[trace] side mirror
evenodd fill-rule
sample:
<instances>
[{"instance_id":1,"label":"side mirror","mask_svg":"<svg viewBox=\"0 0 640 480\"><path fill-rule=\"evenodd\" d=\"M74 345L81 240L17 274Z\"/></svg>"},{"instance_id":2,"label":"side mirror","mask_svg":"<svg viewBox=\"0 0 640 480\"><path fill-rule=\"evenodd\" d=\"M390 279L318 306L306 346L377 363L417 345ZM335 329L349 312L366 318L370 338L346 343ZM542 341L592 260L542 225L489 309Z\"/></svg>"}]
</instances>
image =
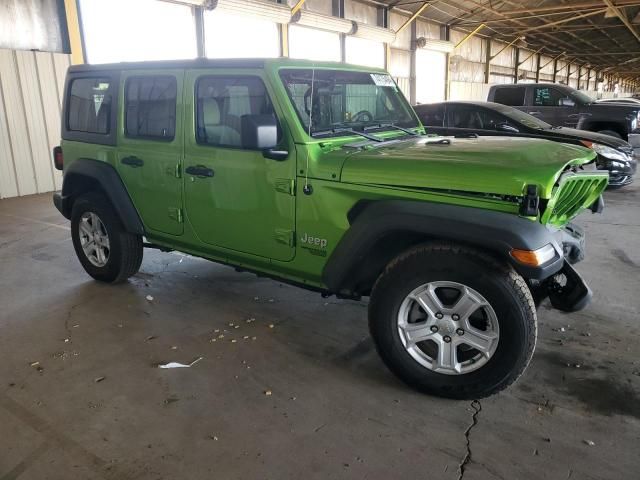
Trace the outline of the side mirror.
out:
<instances>
[{"instance_id":1,"label":"side mirror","mask_svg":"<svg viewBox=\"0 0 640 480\"><path fill-rule=\"evenodd\" d=\"M568 107L572 107L575 106L575 102L569 98L564 98L560 99L560 106Z\"/></svg>"},{"instance_id":2,"label":"side mirror","mask_svg":"<svg viewBox=\"0 0 640 480\"><path fill-rule=\"evenodd\" d=\"M260 150L272 149L278 144L278 125L275 116L271 114L266 114L262 115L243 115L241 118L241 142L243 149Z\"/></svg>"},{"instance_id":3,"label":"side mirror","mask_svg":"<svg viewBox=\"0 0 640 480\"><path fill-rule=\"evenodd\" d=\"M506 123L502 123L498 125L497 124L497 129L503 131L513 133L519 133L518 129Z\"/></svg>"}]
</instances>

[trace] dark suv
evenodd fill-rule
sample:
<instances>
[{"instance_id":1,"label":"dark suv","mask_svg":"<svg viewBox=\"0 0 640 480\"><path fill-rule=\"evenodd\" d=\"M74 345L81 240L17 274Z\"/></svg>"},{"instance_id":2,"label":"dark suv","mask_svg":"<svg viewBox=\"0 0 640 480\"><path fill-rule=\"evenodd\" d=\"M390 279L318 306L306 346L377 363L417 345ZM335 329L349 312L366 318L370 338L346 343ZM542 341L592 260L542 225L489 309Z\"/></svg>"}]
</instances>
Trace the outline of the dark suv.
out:
<instances>
[{"instance_id":1,"label":"dark suv","mask_svg":"<svg viewBox=\"0 0 640 480\"><path fill-rule=\"evenodd\" d=\"M555 126L570 127L602 133L625 139L637 149L640 148L640 105L632 105L597 103L589 96L571 87L560 84L519 84L514 85L495 85L490 88L487 100L514 107L538 118Z\"/></svg>"}]
</instances>

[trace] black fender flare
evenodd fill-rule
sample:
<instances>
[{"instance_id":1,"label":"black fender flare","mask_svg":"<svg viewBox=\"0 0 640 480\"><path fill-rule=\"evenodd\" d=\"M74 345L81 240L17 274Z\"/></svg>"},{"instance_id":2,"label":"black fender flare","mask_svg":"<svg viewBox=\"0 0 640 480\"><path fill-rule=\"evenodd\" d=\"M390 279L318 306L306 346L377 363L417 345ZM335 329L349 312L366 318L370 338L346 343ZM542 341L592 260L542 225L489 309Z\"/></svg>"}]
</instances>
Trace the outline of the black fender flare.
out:
<instances>
[{"instance_id":1,"label":"black fender flare","mask_svg":"<svg viewBox=\"0 0 640 480\"><path fill-rule=\"evenodd\" d=\"M359 201L350 211L348 217L351 225L330 256L322 272L322 280L330 291L345 294L360 293L358 283L361 278L357 271L361 265L376 263L376 244L389 235L414 236L421 244L426 240L444 240L474 247L490 252L509 263L526 279L542 280L559 271L564 263L562 249L553 233L540 223L512 214L461 206L428 202L393 200ZM556 248L556 257L540 267L531 267L520 264L510 255L511 249L536 250L550 243ZM390 252L393 258L401 252Z\"/></svg>"},{"instance_id":2,"label":"black fender flare","mask_svg":"<svg viewBox=\"0 0 640 480\"><path fill-rule=\"evenodd\" d=\"M105 162L87 158L81 158L74 161L64 172L62 192L54 195L54 202L56 206L65 217L70 219L73 202L78 195L90 191L95 187L87 188L87 183L92 184L96 183L109 200L117 213L126 231L140 235L144 235L144 227L141 219L119 175L113 166Z\"/></svg>"}]
</instances>

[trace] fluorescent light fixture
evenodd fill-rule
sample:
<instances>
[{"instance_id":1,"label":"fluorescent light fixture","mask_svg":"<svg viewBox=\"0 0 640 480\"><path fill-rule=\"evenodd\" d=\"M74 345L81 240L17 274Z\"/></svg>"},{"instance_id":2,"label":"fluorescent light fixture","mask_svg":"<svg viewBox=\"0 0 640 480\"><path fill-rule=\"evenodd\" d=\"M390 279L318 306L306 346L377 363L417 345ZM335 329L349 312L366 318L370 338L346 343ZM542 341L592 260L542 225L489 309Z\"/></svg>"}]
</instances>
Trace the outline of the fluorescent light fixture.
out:
<instances>
[{"instance_id":1,"label":"fluorescent light fixture","mask_svg":"<svg viewBox=\"0 0 640 480\"><path fill-rule=\"evenodd\" d=\"M355 30L355 22L342 18L326 15L305 10L298 10L291 18L291 23L307 27L334 32L346 34L352 34Z\"/></svg>"},{"instance_id":2,"label":"fluorescent light fixture","mask_svg":"<svg viewBox=\"0 0 640 480\"><path fill-rule=\"evenodd\" d=\"M449 41L432 39L428 39L424 37L421 37L416 40L416 44L419 48L446 53L450 53L454 51L455 45L454 43Z\"/></svg>"},{"instance_id":3,"label":"fluorescent light fixture","mask_svg":"<svg viewBox=\"0 0 640 480\"><path fill-rule=\"evenodd\" d=\"M160 0L168 3L181 4L192 6L201 6L207 9L212 9L217 1L218 0Z\"/></svg>"},{"instance_id":4,"label":"fluorescent light fixture","mask_svg":"<svg viewBox=\"0 0 640 480\"><path fill-rule=\"evenodd\" d=\"M356 27L357 27L355 31L352 35L356 37L377 41L385 43L394 43L396 35L392 30L381 27L373 26L358 22L354 22Z\"/></svg>"},{"instance_id":5,"label":"fluorescent light fixture","mask_svg":"<svg viewBox=\"0 0 640 480\"><path fill-rule=\"evenodd\" d=\"M211 3L214 10L232 14L248 16L276 23L285 24L289 23L291 16L291 9L286 5L273 2L253 0L213 0Z\"/></svg>"}]
</instances>

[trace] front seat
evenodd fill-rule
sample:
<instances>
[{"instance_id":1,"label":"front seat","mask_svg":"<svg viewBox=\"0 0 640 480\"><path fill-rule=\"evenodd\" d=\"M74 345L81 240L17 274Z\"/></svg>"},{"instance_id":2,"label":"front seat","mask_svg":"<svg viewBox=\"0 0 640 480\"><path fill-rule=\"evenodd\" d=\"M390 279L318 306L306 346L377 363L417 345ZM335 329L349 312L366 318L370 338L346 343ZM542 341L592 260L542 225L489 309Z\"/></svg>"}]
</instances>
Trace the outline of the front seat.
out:
<instances>
[{"instance_id":1,"label":"front seat","mask_svg":"<svg viewBox=\"0 0 640 480\"><path fill-rule=\"evenodd\" d=\"M231 127L222 123L221 110L218 99L214 97L203 98L201 107L203 112L204 138L207 143L222 145L236 146L240 146L240 134Z\"/></svg>"}]
</instances>

